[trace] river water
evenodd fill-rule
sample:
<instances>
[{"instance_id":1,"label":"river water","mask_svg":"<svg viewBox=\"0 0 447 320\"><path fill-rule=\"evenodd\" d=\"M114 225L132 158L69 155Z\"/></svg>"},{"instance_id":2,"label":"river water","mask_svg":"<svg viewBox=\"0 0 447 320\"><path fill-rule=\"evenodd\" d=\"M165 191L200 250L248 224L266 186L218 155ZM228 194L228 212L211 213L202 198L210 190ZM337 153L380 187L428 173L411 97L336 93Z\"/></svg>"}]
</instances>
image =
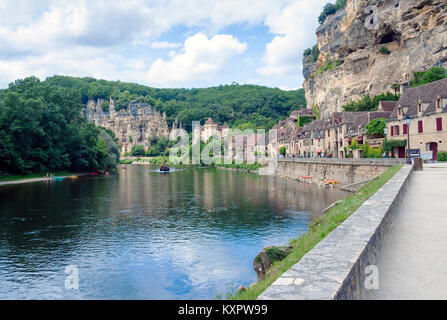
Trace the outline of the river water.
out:
<instances>
[{"instance_id":1,"label":"river water","mask_svg":"<svg viewBox=\"0 0 447 320\"><path fill-rule=\"evenodd\" d=\"M40 182L18 185L0 186L0 299L214 299L232 291L240 285L247 286L256 281L256 274L252 266L254 257L265 246L287 244L291 238L298 237L306 231L310 222L318 217L323 209L332 203L347 196L345 192L324 190L313 186L279 178L210 168L191 168L167 174L156 173L151 166L134 166L107 177L86 177L71 181Z\"/></svg>"}]
</instances>

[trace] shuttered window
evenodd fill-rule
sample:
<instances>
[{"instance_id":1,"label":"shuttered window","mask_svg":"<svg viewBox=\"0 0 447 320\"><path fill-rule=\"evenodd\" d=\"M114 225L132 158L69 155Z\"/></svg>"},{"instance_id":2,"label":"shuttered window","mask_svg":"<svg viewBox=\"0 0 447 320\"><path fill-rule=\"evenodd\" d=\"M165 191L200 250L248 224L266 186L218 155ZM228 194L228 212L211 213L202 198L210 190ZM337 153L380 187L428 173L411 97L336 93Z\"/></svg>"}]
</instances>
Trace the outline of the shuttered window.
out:
<instances>
[{"instance_id":1,"label":"shuttered window","mask_svg":"<svg viewBox=\"0 0 447 320\"><path fill-rule=\"evenodd\" d=\"M403 134L408 134L408 128L407 124L403 124Z\"/></svg>"},{"instance_id":2,"label":"shuttered window","mask_svg":"<svg viewBox=\"0 0 447 320\"><path fill-rule=\"evenodd\" d=\"M437 117L436 122L437 131L441 131L443 130L442 123L442 118L438 118Z\"/></svg>"},{"instance_id":3,"label":"shuttered window","mask_svg":"<svg viewBox=\"0 0 447 320\"><path fill-rule=\"evenodd\" d=\"M423 133L423 121L421 120L419 121L418 122L418 131L419 133Z\"/></svg>"}]
</instances>

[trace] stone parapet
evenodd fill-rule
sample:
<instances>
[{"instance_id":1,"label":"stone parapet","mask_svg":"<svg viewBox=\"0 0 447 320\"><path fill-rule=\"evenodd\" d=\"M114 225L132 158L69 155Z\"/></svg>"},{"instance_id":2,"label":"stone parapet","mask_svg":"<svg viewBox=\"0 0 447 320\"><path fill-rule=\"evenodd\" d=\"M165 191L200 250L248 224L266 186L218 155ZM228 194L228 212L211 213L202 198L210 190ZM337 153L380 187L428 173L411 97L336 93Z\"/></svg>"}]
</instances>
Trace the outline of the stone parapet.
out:
<instances>
[{"instance_id":1,"label":"stone parapet","mask_svg":"<svg viewBox=\"0 0 447 320\"><path fill-rule=\"evenodd\" d=\"M393 216L400 205L406 191L407 183L413 171L411 166L404 166L401 170L344 222L311 250L296 264L269 287L258 299L263 300L300 300L315 299L336 300L357 299L364 298L366 290L364 283L368 275L366 267L376 264L381 247L393 220Z\"/></svg>"}]
</instances>

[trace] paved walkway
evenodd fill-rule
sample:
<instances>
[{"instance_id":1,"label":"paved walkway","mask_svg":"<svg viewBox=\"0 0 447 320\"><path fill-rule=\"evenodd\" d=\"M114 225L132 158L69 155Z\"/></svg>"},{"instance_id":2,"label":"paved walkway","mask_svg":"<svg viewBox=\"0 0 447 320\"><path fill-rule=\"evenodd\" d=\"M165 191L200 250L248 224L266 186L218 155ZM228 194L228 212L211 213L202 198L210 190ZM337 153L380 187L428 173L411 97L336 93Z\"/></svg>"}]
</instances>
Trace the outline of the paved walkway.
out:
<instances>
[{"instance_id":1,"label":"paved walkway","mask_svg":"<svg viewBox=\"0 0 447 320\"><path fill-rule=\"evenodd\" d=\"M367 299L447 299L447 164L442 164L424 165L424 171L414 173L411 180L401 208L393 223L390 234L384 244L378 264L380 289L368 291Z\"/></svg>"}]
</instances>

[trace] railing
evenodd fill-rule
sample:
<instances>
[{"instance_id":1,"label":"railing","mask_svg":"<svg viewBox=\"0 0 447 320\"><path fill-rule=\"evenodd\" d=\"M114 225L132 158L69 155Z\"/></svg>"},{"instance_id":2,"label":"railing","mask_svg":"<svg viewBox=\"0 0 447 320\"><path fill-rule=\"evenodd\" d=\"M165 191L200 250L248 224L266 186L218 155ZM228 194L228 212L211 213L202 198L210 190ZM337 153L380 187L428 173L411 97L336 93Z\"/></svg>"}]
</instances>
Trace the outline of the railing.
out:
<instances>
[{"instance_id":1,"label":"railing","mask_svg":"<svg viewBox=\"0 0 447 320\"><path fill-rule=\"evenodd\" d=\"M281 158L276 160L279 162L284 162L307 163L312 163L335 164L358 165L379 165L390 166L402 164L406 163L405 159L385 158L356 158L358 159L346 158L341 159L339 158Z\"/></svg>"}]
</instances>

